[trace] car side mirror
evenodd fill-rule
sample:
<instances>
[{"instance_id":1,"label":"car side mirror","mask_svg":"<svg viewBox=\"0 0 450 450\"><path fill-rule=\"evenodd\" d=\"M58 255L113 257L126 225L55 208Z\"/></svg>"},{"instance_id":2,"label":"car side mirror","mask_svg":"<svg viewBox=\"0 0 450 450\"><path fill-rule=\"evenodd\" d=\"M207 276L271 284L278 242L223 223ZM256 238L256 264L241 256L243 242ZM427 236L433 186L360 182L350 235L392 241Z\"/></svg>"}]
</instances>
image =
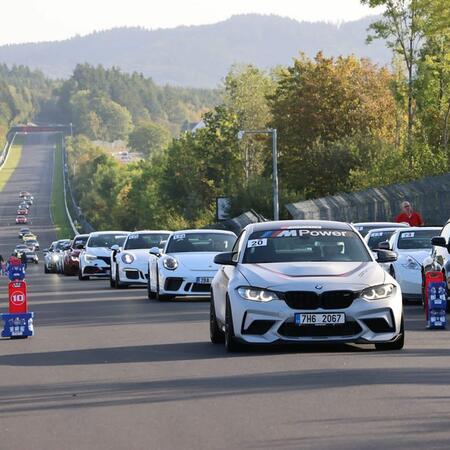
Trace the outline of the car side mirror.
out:
<instances>
[{"instance_id":1,"label":"car side mirror","mask_svg":"<svg viewBox=\"0 0 450 450\"><path fill-rule=\"evenodd\" d=\"M380 263L387 263L394 262L398 259L398 255L394 252L389 250L383 249L375 249L375 250L377 254L377 262Z\"/></svg>"},{"instance_id":2,"label":"car side mirror","mask_svg":"<svg viewBox=\"0 0 450 450\"><path fill-rule=\"evenodd\" d=\"M237 254L233 252L226 252L224 253L220 253L216 255L214 259L214 263L218 265L227 265L236 266L237 262L232 258Z\"/></svg>"},{"instance_id":3,"label":"car side mirror","mask_svg":"<svg viewBox=\"0 0 450 450\"><path fill-rule=\"evenodd\" d=\"M157 247L153 247L151 248L150 248L149 252L150 254L155 256L157 257L161 256L161 250Z\"/></svg>"},{"instance_id":4,"label":"car side mirror","mask_svg":"<svg viewBox=\"0 0 450 450\"><path fill-rule=\"evenodd\" d=\"M390 246L388 241L384 241L379 243L377 248L380 249L387 250L391 250Z\"/></svg>"},{"instance_id":5,"label":"car side mirror","mask_svg":"<svg viewBox=\"0 0 450 450\"><path fill-rule=\"evenodd\" d=\"M113 251L118 252L120 249L119 245L115 244L113 245L112 245L110 249Z\"/></svg>"},{"instance_id":6,"label":"car side mirror","mask_svg":"<svg viewBox=\"0 0 450 450\"><path fill-rule=\"evenodd\" d=\"M447 248L447 243L445 238L441 236L436 236L431 239L431 244L434 246Z\"/></svg>"}]
</instances>

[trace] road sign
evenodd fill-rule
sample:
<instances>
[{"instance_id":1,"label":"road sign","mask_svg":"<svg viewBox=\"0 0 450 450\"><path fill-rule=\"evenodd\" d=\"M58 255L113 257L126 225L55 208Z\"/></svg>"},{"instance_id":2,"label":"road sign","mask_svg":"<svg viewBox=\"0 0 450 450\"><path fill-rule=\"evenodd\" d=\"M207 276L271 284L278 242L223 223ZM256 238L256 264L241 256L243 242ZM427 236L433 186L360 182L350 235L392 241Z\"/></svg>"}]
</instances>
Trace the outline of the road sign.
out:
<instances>
[{"instance_id":1,"label":"road sign","mask_svg":"<svg viewBox=\"0 0 450 450\"><path fill-rule=\"evenodd\" d=\"M27 313L27 286L25 281L19 280L14 281L10 281L9 286L9 313L13 314L18 313Z\"/></svg>"}]
</instances>

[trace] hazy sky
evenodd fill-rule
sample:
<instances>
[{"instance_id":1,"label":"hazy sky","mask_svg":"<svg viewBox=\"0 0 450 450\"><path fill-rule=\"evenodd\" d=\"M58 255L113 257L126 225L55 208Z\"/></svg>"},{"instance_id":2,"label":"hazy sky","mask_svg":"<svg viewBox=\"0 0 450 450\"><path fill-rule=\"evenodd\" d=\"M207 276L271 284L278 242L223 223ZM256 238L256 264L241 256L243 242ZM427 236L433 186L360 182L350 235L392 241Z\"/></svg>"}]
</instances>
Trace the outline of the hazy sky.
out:
<instances>
[{"instance_id":1,"label":"hazy sky","mask_svg":"<svg viewBox=\"0 0 450 450\"><path fill-rule=\"evenodd\" d=\"M167 28L182 25L195 25L213 23L223 20L235 14L251 13L272 14L291 17L298 20L315 21L323 20L336 22L352 20L378 12L361 5L359 0L69 0L14 0L1 2L2 18L0 32L0 44L64 39L77 34L84 35L96 30L102 30L120 26L142 26L148 28Z\"/></svg>"}]
</instances>

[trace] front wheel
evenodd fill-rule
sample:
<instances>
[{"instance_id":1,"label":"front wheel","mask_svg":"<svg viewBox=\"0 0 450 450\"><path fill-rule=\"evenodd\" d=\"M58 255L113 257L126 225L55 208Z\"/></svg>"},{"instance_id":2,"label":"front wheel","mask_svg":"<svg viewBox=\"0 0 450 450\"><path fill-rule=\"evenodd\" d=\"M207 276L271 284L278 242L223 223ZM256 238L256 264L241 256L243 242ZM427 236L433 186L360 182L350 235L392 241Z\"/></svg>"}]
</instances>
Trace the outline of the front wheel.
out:
<instances>
[{"instance_id":1,"label":"front wheel","mask_svg":"<svg viewBox=\"0 0 450 450\"><path fill-rule=\"evenodd\" d=\"M44 273L47 274L50 272L48 269L46 264L44 264Z\"/></svg>"},{"instance_id":2,"label":"front wheel","mask_svg":"<svg viewBox=\"0 0 450 450\"><path fill-rule=\"evenodd\" d=\"M214 303L212 294L211 296L210 307L210 339L213 344L219 344L224 343L224 332L220 329L218 325L216 316Z\"/></svg>"},{"instance_id":3,"label":"front wheel","mask_svg":"<svg viewBox=\"0 0 450 450\"><path fill-rule=\"evenodd\" d=\"M151 291L150 281L150 277L147 281L147 287L148 299L150 300L154 300L156 297L155 293Z\"/></svg>"},{"instance_id":4,"label":"front wheel","mask_svg":"<svg viewBox=\"0 0 450 450\"><path fill-rule=\"evenodd\" d=\"M225 347L228 352L236 352L241 349L241 345L237 341L235 337L234 330L232 315L231 306L228 298L226 304L225 326L225 330L224 337Z\"/></svg>"},{"instance_id":5,"label":"front wheel","mask_svg":"<svg viewBox=\"0 0 450 450\"><path fill-rule=\"evenodd\" d=\"M402 315L400 333L398 337L395 341L392 342L380 343L375 344L375 346L376 350L383 351L388 351L399 350L403 349L404 345L405 338L404 327L404 319Z\"/></svg>"},{"instance_id":6,"label":"front wheel","mask_svg":"<svg viewBox=\"0 0 450 450\"><path fill-rule=\"evenodd\" d=\"M89 276L83 276L81 271L80 269L78 277L80 281L85 281L89 280Z\"/></svg>"}]
</instances>

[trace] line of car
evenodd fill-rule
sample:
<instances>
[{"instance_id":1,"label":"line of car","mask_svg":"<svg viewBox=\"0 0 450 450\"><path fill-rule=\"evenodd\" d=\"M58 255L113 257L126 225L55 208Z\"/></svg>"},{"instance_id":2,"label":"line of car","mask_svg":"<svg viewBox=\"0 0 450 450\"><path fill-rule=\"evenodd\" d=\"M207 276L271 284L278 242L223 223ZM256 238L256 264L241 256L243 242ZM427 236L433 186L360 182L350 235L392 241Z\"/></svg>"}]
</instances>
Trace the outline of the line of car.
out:
<instances>
[{"instance_id":1,"label":"line of car","mask_svg":"<svg viewBox=\"0 0 450 450\"><path fill-rule=\"evenodd\" d=\"M32 233L29 227L22 227L19 231L18 236L22 242L16 245L13 254L19 258L23 258L28 263L33 263L38 264L39 258L36 252L40 249L36 234ZM24 224L28 223L28 217L31 212L31 207L34 202L34 196L27 191L21 191L19 194L20 201L17 210L16 224Z\"/></svg>"},{"instance_id":2,"label":"line of car","mask_svg":"<svg viewBox=\"0 0 450 450\"><path fill-rule=\"evenodd\" d=\"M83 282L95 277L107 279L112 288L146 287L148 298L166 301L179 297L210 297L210 334L212 343L223 342L231 352L244 344L267 344L277 342L350 342L375 344L377 349L388 350L401 349L404 344L404 326L402 296L402 284L421 287L420 279L403 276L402 268L412 271L417 257L407 253L421 246L425 250L437 228L413 228L391 223L353 224L324 221L281 221L247 225L238 237L230 231L203 229L171 231L166 230L106 231L77 236L72 240L56 241L45 251L45 272L56 272L77 276Z\"/></svg>"}]
</instances>

